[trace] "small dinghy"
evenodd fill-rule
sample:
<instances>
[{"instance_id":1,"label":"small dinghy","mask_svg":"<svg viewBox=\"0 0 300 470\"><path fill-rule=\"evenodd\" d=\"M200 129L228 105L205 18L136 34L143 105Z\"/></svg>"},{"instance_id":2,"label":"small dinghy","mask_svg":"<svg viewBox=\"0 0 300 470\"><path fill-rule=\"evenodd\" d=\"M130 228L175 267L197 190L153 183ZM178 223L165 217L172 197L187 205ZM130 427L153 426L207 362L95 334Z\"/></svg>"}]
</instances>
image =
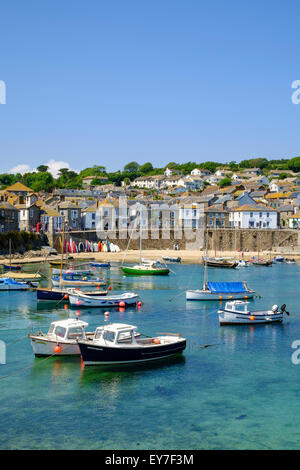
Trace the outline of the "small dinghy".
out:
<instances>
[{"instance_id":1,"label":"small dinghy","mask_svg":"<svg viewBox=\"0 0 300 470\"><path fill-rule=\"evenodd\" d=\"M22 265L9 265L3 264L3 266L4 270L9 271L21 271L22 267Z\"/></svg>"},{"instance_id":2,"label":"small dinghy","mask_svg":"<svg viewBox=\"0 0 300 470\"><path fill-rule=\"evenodd\" d=\"M230 260L223 258L206 258L208 259L203 259L207 266L211 267L230 268L235 268L238 264L238 262L236 261Z\"/></svg>"},{"instance_id":3,"label":"small dinghy","mask_svg":"<svg viewBox=\"0 0 300 470\"><path fill-rule=\"evenodd\" d=\"M37 298L38 301L53 302L58 302L64 299L68 302L70 293L75 292L78 292L74 289L70 288L36 288ZM88 294L90 296L107 296L107 290L103 291L99 290L93 290L91 291L85 291L85 294Z\"/></svg>"},{"instance_id":4,"label":"small dinghy","mask_svg":"<svg viewBox=\"0 0 300 470\"><path fill-rule=\"evenodd\" d=\"M286 310L286 306L284 303L279 310L278 305L273 305L272 310L262 310L256 311L248 309L248 302L238 301L234 301L230 302L226 302L225 308L218 310L219 320L220 325L239 324L257 324L278 322L282 322L284 313L289 314Z\"/></svg>"},{"instance_id":5,"label":"small dinghy","mask_svg":"<svg viewBox=\"0 0 300 470\"><path fill-rule=\"evenodd\" d=\"M253 265L260 266L272 266L273 263L272 260L257 259L253 259L252 262Z\"/></svg>"},{"instance_id":6,"label":"small dinghy","mask_svg":"<svg viewBox=\"0 0 300 470\"><path fill-rule=\"evenodd\" d=\"M238 269L240 267L248 267L250 264L248 260L239 260L237 265Z\"/></svg>"},{"instance_id":7,"label":"small dinghy","mask_svg":"<svg viewBox=\"0 0 300 470\"><path fill-rule=\"evenodd\" d=\"M89 263L91 267L104 267L109 268L111 266L110 263L110 262L93 262Z\"/></svg>"},{"instance_id":8,"label":"small dinghy","mask_svg":"<svg viewBox=\"0 0 300 470\"><path fill-rule=\"evenodd\" d=\"M181 263L181 257L174 257L162 256L162 259L167 262L177 263Z\"/></svg>"},{"instance_id":9,"label":"small dinghy","mask_svg":"<svg viewBox=\"0 0 300 470\"><path fill-rule=\"evenodd\" d=\"M106 296L100 295L92 295L92 296L88 293L81 291L77 291L73 290L73 291L69 293L69 301L71 306L90 307L115 307L131 305L136 304L139 300L138 294L134 293L126 293Z\"/></svg>"},{"instance_id":10,"label":"small dinghy","mask_svg":"<svg viewBox=\"0 0 300 470\"><path fill-rule=\"evenodd\" d=\"M293 259L285 258L285 263L288 264L295 264L296 263L295 259Z\"/></svg>"},{"instance_id":11,"label":"small dinghy","mask_svg":"<svg viewBox=\"0 0 300 470\"><path fill-rule=\"evenodd\" d=\"M284 262L284 257L282 256L275 256L273 261L276 263L279 263Z\"/></svg>"},{"instance_id":12,"label":"small dinghy","mask_svg":"<svg viewBox=\"0 0 300 470\"><path fill-rule=\"evenodd\" d=\"M70 274L72 273L76 275L82 275L80 276L88 275L92 275L92 270L89 269L85 270L80 270L66 269L62 269L62 274ZM55 275L60 275L61 271L59 268L52 268L52 274Z\"/></svg>"},{"instance_id":13,"label":"small dinghy","mask_svg":"<svg viewBox=\"0 0 300 470\"><path fill-rule=\"evenodd\" d=\"M94 336L94 332L85 332L85 329L89 324L78 319L67 319L65 320L55 321L51 323L48 333L45 334L40 331L34 334L29 334L28 337L31 341L31 345L35 356L50 356L55 355L60 356L79 355L80 351L77 340Z\"/></svg>"},{"instance_id":14,"label":"small dinghy","mask_svg":"<svg viewBox=\"0 0 300 470\"><path fill-rule=\"evenodd\" d=\"M97 328L93 339L83 339L78 341L79 346L84 365L108 365L141 363L165 358L182 353L186 346L186 339L178 335L165 334L163 336L149 337L142 338L137 332L137 327L132 325L117 323L102 326Z\"/></svg>"}]
</instances>

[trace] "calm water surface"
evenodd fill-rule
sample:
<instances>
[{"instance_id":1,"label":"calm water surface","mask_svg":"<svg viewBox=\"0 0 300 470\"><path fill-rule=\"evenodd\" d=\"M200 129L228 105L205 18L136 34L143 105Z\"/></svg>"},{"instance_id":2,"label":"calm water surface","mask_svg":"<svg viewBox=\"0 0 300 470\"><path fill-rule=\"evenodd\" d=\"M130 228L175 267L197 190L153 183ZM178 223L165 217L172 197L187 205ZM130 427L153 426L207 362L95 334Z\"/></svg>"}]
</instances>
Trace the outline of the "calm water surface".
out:
<instances>
[{"instance_id":1,"label":"calm water surface","mask_svg":"<svg viewBox=\"0 0 300 470\"><path fill-rule=\"evenodd\" d=\"M251 302L256 310L286 303L290 316L285 316L283 325L231 326L219 326L217 314L218 303L186 302L184 292L185 288L200 288L203 281L203 268L199 265L171 265L172 273L167 277L124 277L116 262L106 274L115 293L121 290L138 291L144 303L141 309L131 308L124 311L112 310L108 321L124 322L137 325L142 332L149 335L161 332L179 332L187 338L187 348L181 357L146 366L119 368L113 371L95 367L82 368L79 358L43 359L34 357L27 335L33 329L47 331L51 321L76 315L76 309L37 304L35 292L0 293L0 339L7 343L7 365L0 365L0 449L276 449L300 449L300 367L291 362L292 342L300 338L300 314L299 291L300 266L279 264L268 267L252 267L233 270L209 268L209 280L244 280L262 296ZM80 318L89 323L89 331L104 323L103 311L99 309L82 309Z\"/></svg>"}]
</instances>

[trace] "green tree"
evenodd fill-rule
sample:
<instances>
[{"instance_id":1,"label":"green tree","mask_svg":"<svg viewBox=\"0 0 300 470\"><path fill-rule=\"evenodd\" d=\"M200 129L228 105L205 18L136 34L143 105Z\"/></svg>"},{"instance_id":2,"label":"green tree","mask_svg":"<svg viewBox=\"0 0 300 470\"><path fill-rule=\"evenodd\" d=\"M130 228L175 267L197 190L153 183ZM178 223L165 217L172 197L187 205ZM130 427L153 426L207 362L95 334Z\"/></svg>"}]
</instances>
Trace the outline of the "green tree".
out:
<instances>
[{"instance_id":1,"label":"green tree","mask_svg":"<svg viewBox=\"0 0 300 470\"><path fill-rule=\"evenodd\" d=\"M125 172L134 173L138 172L139 170L140 165L137 162L133 161L124 166L124 170Z\"/></svg>"},{"instance_id":2,"label":"green tree","mask_svg":"<svg viewBox=\"0 0 300 470\"><path fill-rule=\"evenodd\" d=\"M49 167L46 165L41 165L37 167L38 172L47 172L47 171Z\"/></svg>"},{"instance_id":3,"label":"green tree","mask_svg":"<svg viewBox=\"0 0 300 470\"><path fill-rule=\"evenodd\" d=\"M232 185L231 184L231 179L228 177L223 178L219 183L218 183L221 188L228 186Z\"/></svg>"},{"instance_id":4,"label":"green tree","mask_svg":"<svg viewBox=\"0 0 300 470\"><path fill-rule=\"evenodd\" d=\"M146 174L153 170L153 167L151 163L149 162L146 163L140 166L138 170L139 170L140 173L145 174Z\"/></svg>"}]
</instances>

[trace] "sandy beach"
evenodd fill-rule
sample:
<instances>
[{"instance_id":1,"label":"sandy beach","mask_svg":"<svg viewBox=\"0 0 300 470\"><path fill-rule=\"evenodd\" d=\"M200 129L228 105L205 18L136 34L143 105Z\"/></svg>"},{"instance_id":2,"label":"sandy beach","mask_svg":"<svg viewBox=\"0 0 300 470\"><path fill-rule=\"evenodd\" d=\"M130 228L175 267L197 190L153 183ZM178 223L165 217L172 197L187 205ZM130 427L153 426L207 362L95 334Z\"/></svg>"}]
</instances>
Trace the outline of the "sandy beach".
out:
<instances>
[{"instance_id":1,"label":"sandy beach","mask_svg":"<svg viewBox=\"0 0 300 470\"><path fill-rule=\"evenodd\" d=\"M90 260L118 262L138 262L140 254L138 250L128 250L127 252L123 251L118 253L107 252L73 253L69 256L76 260ZM202 262L202 257L205 256L205 251L195 250L143 250L142 257L145 259L155 260L160 259L164 256L173 257L175 258L180 257L182 263L197 263ZM285 257L299 259L300 261L300 254L291 249L284 252L274 251L262 251L258 253L256 252L236 252L225 251L218 253L211 251L208 252L208 256L213 256L237 259L250 259L258 256L265 259L271 259L280 254ZM45 256L37 256L33 257L27 257L14 259L10 260L12 264L41 263L45 262ZM47 257L47 261L60 260L61 256L60 255L52 256ZM9 258L0 260L0 264L9 264Z\"/></svg>"}]
</instances>

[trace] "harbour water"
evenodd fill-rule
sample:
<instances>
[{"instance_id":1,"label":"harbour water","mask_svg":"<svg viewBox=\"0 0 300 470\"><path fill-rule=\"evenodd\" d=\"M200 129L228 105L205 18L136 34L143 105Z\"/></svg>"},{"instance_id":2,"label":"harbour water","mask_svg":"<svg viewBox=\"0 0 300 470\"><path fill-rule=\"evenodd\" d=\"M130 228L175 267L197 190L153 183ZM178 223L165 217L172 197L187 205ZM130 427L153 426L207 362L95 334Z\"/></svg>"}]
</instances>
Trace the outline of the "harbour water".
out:
<instances>
[{"instance_id":1,"label":"harbour water","mask_svg":"<svg viewBox=\"0 0 300 470\"><path fill-rule=\"evenodd\" d=\"M0 292L0 339L6 343L6 364L0 366L0 449L266 449L300 449L299 417L300 413L300 368L291 361L293 341L300 340L299 265L275 264L271 267L252 267L236 269L208 268L209 279L215 281L234 281L243 280L261 296L251 302L255 309L269 308L274 304L286 304L291 316L285 316L282 324L247 326L219 326L217 312L219 302L186 302L184 292L188 288L202 288L203 267L199 265L170 265L172 271L169 276L137 277L124 277L117 262L106 273L114 293L120 291L137 291L143 302L142 308L128 308L124 311L111 310L108 322L124 322L138 326L141 332L151 335L161 332L181 333L187 340L187 347L182 356L143 366L108 370L97 367L82 367L80 358L34 358L30 343L26 336L34 329L46 332L51 321L81 314L80 318L89 323L89 332L105 322L102 309L70 309L62 302L57 308L53 304L37 305L36 292Z\"/></svg>"}]
</instances>

